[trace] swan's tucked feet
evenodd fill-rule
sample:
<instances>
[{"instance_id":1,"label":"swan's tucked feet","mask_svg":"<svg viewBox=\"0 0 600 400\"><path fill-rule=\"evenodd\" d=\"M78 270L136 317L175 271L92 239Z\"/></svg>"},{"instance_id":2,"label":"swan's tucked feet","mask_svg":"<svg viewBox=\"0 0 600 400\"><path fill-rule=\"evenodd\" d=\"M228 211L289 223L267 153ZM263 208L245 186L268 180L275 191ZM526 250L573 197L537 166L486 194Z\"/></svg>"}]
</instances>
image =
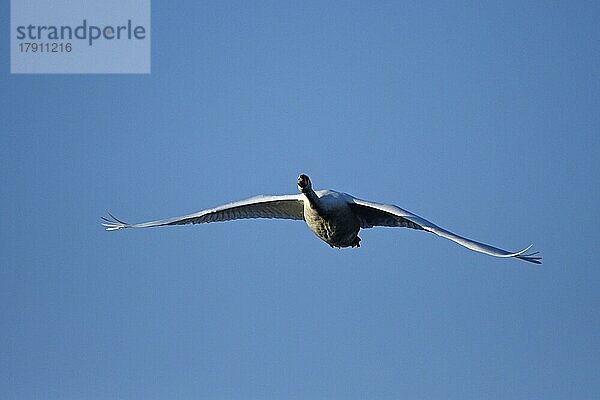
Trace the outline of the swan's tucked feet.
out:
<instances>
[{"instance_id":1,"label":"swan's tucked feet","mask_svg":"<svg viewBox=\"0 0 600 400\"><path fill-rule=\"evenodd\" d=\"M353 241L352 243L352 247L360 247L360 243L361 239L357 236L356 236Z\"/></svg>"}]
</instances>

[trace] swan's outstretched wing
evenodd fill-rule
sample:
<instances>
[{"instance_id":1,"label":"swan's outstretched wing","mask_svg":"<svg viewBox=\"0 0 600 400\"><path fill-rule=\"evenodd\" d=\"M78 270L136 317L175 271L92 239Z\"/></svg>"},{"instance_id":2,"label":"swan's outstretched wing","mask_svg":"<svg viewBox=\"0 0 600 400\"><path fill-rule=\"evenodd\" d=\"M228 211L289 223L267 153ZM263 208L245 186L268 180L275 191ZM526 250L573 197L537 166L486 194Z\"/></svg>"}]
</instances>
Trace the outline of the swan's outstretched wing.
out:
<instances>
[{"instance_id":1,"label":"swan's outstretched wing","mask_svg":"<svg viewBox=\"0 0 600 400\"><path fill-rule=\"evenodd\" d=\"M253 218L273 218L284 219L303 220L303 203L299 194L297 195L285 195L259 196L200 211L193 214L167 219L135 224L128 224L116 218L109 212L109 217L102 217L103 222L102 225L108 230L116 230L126 228L141 228L170 225L193 224Z\"/></svg>"},{"instance_id":2,"label":"swan's outstretched wing","mask_svg":"<svg viewBox=\"0 0 600 400\"><path fill-rule=\"evenodd\" d=\"M415 229L424 230L453 241L472 250L497 257L515 257L532 263L541 264L541 256L536 256L539 252L525 254L532 246L532 245L518 252L510 252L482 243L465 238L448 231L414 214L393 205L381 204L353 198L350 205L357 217L359 218L362 228L370 228L376 226L407 227Z\"/></svg>"}]
</instances>

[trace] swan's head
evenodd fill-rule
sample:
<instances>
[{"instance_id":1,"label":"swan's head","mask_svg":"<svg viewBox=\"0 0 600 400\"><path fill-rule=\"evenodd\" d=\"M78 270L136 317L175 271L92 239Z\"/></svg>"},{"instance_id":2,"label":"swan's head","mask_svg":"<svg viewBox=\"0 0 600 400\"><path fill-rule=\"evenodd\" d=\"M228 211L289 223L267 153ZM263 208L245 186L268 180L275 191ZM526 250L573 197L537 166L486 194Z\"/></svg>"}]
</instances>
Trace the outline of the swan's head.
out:
<instances>
[{"instance_id":1,"label":"swan's head","mask_svg":"<svg viewBox=\"0 0 600 400\"><path fill-rule=\"evenodd\" d=\"M300 192L304 192L310 189L311 189L312 185L310 180L308 176L304 174L300 174L298 178L298 188Z\"/></svg>"}]
</instances>

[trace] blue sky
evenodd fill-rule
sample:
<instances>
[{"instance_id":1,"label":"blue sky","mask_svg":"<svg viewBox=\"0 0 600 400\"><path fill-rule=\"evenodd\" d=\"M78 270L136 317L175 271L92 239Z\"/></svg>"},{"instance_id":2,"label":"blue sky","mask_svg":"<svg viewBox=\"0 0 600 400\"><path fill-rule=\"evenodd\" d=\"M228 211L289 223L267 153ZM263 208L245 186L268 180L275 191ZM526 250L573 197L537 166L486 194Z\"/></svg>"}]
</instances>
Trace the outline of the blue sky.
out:
<instances>
[{"instance_id":1,"label":"blue sky","mask_svg":"<svg viewBox=\"0 0 600 400\"><path fill-rule=\"evenodd\" d=\"M0 318L0 396L18 399L312 398L533 399L594 398L600 396L600 271L598 267L600 116L600 7L586 2L471 4L331 3L299 3L153 2L151 75L10 75L8 57L0 58L1 167ZM363 230L361 249L332 250L299 222L258 220L133 231L104 232L98 220L108 210L131 222L179 215L258 194L294 193L299 172L310 174L315 187L341 190L366 199L396 204L460 234L515 251L532 242L545 258L542 266L477 254L440 238L410 229ZM6 34L8 5L3 3L0 18ZM0 43L1 54L9 55L7 39Z\"/></svg>"}]
</instances>

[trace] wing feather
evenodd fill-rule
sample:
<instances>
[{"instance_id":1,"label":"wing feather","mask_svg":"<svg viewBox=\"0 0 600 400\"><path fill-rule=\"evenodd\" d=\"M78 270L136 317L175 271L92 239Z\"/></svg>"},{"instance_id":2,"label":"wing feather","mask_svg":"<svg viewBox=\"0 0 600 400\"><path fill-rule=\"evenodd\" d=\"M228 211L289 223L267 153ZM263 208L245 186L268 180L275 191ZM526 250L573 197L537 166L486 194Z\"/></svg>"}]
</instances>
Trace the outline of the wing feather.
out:
<instances>
[{"instance_id":1,"label":"wing feather","mask_svg":"<svg viewBox=\"0 0 600 400\"><path fill-rule=\"evenodd\" d=\"M174 225L195 224L253 218L268 218L302 220L304 219L303 208L303 203L300 195L275 195L271 196L258 196L209 209L204 210L191 214L178 217L135 224L129 224L116 218L109 212L109 217L102 217L103 222L102 225L108 230L115 230L127 228L143 228L161 226Z\"/></svg>"},{"instance_id":2,"label":"wing feather","mask_svg":"<svg viewBox=\"0 0 600 400\"><path fill-rule=\"evenodd\" d=\"M536 256L540 252L526 253L533 246L531 245L519 252L511 252L489 245L460 236L438 226L425 219L394 205L383 204L371 202L355 198L352 198L351 206L361 223L361 228L370 228L376 226L409 227L415 229L424 230L450 240L472 250L497 257L513 257L537 264L541 264L541 256Z\"/></svg>"}]
</instances>

